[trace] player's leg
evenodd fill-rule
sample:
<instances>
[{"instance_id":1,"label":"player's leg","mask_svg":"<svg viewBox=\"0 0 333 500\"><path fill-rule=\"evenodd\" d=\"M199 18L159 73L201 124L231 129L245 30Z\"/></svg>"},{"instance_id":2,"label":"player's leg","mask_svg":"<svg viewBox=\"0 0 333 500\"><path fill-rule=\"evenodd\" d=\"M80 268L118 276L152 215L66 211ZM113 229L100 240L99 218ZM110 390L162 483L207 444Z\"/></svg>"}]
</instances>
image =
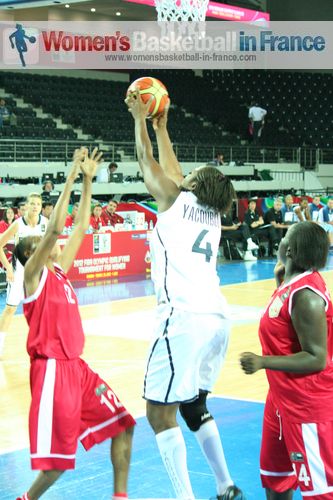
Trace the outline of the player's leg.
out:
<instances>
[{"instance_id":1,"label":"player's leg","mask_svg":"<svg viewBox=\"0 0 333 500\"><path fill-rule=\"evenodd\" d=\"M114 478L114 498L117 498L117 494L121 493L125 494L128 490L128 481L133 435L134 428L130 427L112 439L111 448L111 461L113 466Z\"/></svg>"},{"instance_id":2,"label":"player's leg","mask_svg":"<svg viewBox=\"0 0 333 500\"><path fill-rule=\"evenodd\" d=\"M29 428L31 463L32 469L41 471L27 493L29 500L34 500L39 498L49 489L65 470L75 468L75 456L77 445L77 441L80 431L81 397L80 391L81 381L77 374L77 361L60 361L53 359L34 359L31 364L30 375L31 393L32 397L29 415Z\"/></svg>"},{"instance_id":3,"label":"player's leg","mask_svg":"<svg viewBox=\"0 0 333 500\"><path fill-rule=\"evenodd\" d=\"M293 491L295 491L291 489L287 491L280 493L277 492L270 489L266 489L266 496L267 500L292 500L293 496Z\"/></svg>"},{"instance_id":4,"label":"player's leg","mask_svg":"<svg viewBox=\"0 0 333 500\"><path fill-rule=\"evenodd\" d=\"M293 492L297 485L297 479L292 466L285 440L285 427L282 422L281 418L272 400L270 392L268 394L265 405L262 434L262 439L260 455L260 471L262 486L265 488L267 500L291 500L293 497Z\"/></svg>"},{"instance_id":5,"label":"player's leg","mask_svg":"<svg viewBox=\"0 0 333 500\"><path fill-rule=\"evenodd\" d=\"M259 248L258 246L252 239L249 227L246 223L244 223L240 226L238 231L240 231L242 235L244 247L244 251L245 250L249 251L256 250Z\"/></svg>"},{"instance_id":6,"label":"player's leg","mask_svg":"<svg viewBox=\"0 0 333 500\"><path fill-rule=\"evenodd\" d=\"M147 400L147 418L155 434L156 440L163 462L173 486L178 499L190 500L195 499L190 482L187 465L187 456L184 438L177 422L176 416L178 408L178 404L163 405L161 404L154 404Z\"/></svg>"},{"instance_id":7,"label":"player's leg","mask_svg":"<svg viewBox=\"0 0 333 500\"><path fill-rule=\"evenodd\" d=\"M18 499L19 500L23 499L26 500L26 498L29 500L36 500L40 498L57 480L61 476L64 471L56 470L47 470L45 471L41 471L27 493Z\"/></svg>"},{"instance_id":8,"label":"player's leg","mask_svg":"<svg viewBox=\"0 0 333 500\"><path fill-rule=\"evenodd\" d=\"M24 274L24 270L23 266L19 265L14 273L14 281L7 284L7 290L6 305L0 319L0 358L3 352L6 333L7 333L11 324L14 315L20 302L23 300L24 295L23 280Z\"/></svg>"},{"instance_id":9,"label":"player's leg","mask_svg":"<svg viewBox=\"0 0 333 500\"><path fill-rule=\"evenodd\" d=\"M198 369L197 358L204 340L202 335L198 336L194 326L198 315L175 309L166 304L158 307L155 336L148 354L148 359L144 385L144 397L147 401L147 417L155 433L158 446L161 456L174 488L177 498L190 499L194 498L188 474L186 448L183 436L177 422L176 416L178 408L178 402L193 400L199 394L198 379Z\"/></svg>"},{"instance_id":10,"label":"player's leg","mask_svg":"<svg viewBox=\"0 0 333 500\"><path fill-rule=\"evenodd\" d=\"M198 361L200 390L199 397L194 401L190 403L182 404L180 408L182 415L189 428L193 431L203 453L215 477L217 492L217 498L222 500L232 498L236 500L244 498L242 492L235 485L230 475L224 454L223 448L218 429L213 417L209 411L206 404L207 395L212 389L220 373L224 360L228 344L230 332L230 322L219 315L215 314L207 314L197 318L197 328L205 332L205 343L201 349Z\"/></svg>"},{"instance_id":11,"label":"player's leg","mask_svg":"<svg viewBox=\"0 0 333 500\"><path fill-rule=\"evenodd\" d=\"M81 373L82 381L81 428L81 434L79 438L85 449L88 450L93 446L108 439L112 438L111 449L111 461L113 466L114 480L114 498L124 500L127 496L127 488L131 454L133 432L135 421L120 401L109 385L94 372L90 368L83 360L79 360L79 369Z\"/></svg>"},{"instance_id":12,"label":"player's leg","mask_svg":"<svg viewBox=\"0 0 333 500\"><path fill-rule=\"evenodd\" d=\"M233 485L226 462L222 445L218 429L214 420L206 405L207 391L201 391L200 395L195 401L188 403L184 403L180 405L180 412L189 429L193 432L207 461L211 468L215 478L217 486L217 491L218 495L224 494L229 486Z\"/></svg>"},{"instance_id":13,"label":"player's leg","mask_svg":"<svg viewBox=\"0 0 333 500\"><path fill-rule=\"evenodd\" d=\"M304 499L315 500L327 500L333 497L333 459L332 450L333 428L333 421L322 421L310 423L292 423L283 419L283 433L286 445L294 470L299 488Z\"/></svg>"},{"instance_id":14,"label":"player's leg","mask_svg":"<svg viewBox=\"0 0 333 500\"><path fill-rule=\"evenodd\" d=\"M2 357L4 346L6 334L8 331L13 317L15 313L17 308L16 306L6 305L0 319L0 357Z\"/></svg>"}]
</instances>

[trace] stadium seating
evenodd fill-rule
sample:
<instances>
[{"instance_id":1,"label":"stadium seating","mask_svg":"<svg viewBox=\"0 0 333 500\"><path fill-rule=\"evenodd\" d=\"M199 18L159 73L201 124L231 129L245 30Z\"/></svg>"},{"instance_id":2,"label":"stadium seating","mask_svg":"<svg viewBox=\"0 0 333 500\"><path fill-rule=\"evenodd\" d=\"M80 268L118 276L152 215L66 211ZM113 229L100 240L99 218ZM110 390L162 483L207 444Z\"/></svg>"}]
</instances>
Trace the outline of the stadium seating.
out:
<instances>
[{"instance_id":1,"label":"stadium seating","mask_svg":"<svg viewBox=\"0 0 333 500\"><path fill-rule=\"evenodd\" d=\"M193 160L193 145L214 145L220 149L229 146L240 146L241 140L248 138L248 108L252 100L268 110L267 118L261 141L263 146L290 147L307 146L325 148L333 147L333 139L330 132L333 122L333 74L278 71L203 70L201 77L190 70L149 70L149 74L162 80L168 88L173 104L173 118L170 122L170 132L173 142L184 145L179 150L179 157L182 161ZM22 97L32 108L17 108L14 100L6 99L8 105L17 115L17 126L5 126L2 130L3 138L75 139L76 135L72 129L57 129L52 118L46 119L37 118L33 107L40 107L54 118L61 117L64 123L80 128L94 140L133 142L132 120L123 103L128 83L115 81L72 78L22 73L0 72L0 87L18 97ZM207 151L201 150L198 161L210 160L211 146ZM143 76L143 72L131 71L130 80ZM272 161L276 160L272 152L272 158L265 158ZM240 161L247 159L238 157Z\"/></svg>"}]
</instances>

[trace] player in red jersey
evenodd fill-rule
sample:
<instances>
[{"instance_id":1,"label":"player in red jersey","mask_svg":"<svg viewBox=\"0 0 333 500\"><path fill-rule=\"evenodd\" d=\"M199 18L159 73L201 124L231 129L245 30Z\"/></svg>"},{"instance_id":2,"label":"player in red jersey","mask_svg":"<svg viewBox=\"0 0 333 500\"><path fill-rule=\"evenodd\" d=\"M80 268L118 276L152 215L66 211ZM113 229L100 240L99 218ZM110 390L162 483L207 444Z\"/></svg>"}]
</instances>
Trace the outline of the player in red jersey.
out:
<instances>
[{"instance_id":1,"label":"player in red jersey","mask_svg":"<svg viewBox=\"0 0 333 500\"><path fill-rule=\"evenodd\" d=\"M15 256L25 266L24 275L25 294L24 311L29 327L27 350L31 360L30 381L32 398L29 417L30 448L32 468L41 471L28 491L20 498L26 500L37 500L54 483L65 470L74 468L77 445L79 439L86 450L108 438L112 438L111 456L114 472L114 499L127 499L127 485L134 421L107 383L94 373L80 357L84 343L84 335L76 295L66 275L80 246L89 224L92 179L95 174L101 156L94 150L90 157L85 149L75 151L73 167L69 175L63 192L58 201L44 237L30 236L23 238L15 248ZM79 212L74 231L61 254L57 239L63 230L71 189L80 168L83 175L83 188Z\"/></svg>"},{"instance_id":2,"label":"player in red jersey","mask_svg":"<svg viewBox=\"0 0 333 500\"><path fill-rule=\"evenodd\" d=\"M304 498L314 500L333 500L333 361L332 303L325 281L317 271L326 265L329 245L327 234L319 225L307 221L291 226L279 246L279 260L275 272L278 288L274 293L260 321L259 333L263 354L259 356L249 352L241 354L241 365L246 374L251 374L261 369L266 369L269 387L265 408L260 463L261 480L269 500L290 500L293 496L293 490L299 487Z\"/></svg>"}]
</instances>

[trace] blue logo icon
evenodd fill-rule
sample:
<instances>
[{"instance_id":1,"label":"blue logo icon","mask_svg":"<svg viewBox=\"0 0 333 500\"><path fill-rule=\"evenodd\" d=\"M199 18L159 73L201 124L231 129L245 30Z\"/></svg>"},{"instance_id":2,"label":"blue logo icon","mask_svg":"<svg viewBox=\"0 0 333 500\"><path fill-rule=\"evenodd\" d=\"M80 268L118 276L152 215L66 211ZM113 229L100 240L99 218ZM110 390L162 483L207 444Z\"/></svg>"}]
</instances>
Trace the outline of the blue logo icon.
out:
<instances>
[{"instance_id":1,"label":"blue logo icon","mask_svg":"<svg viewBox=\"0 0 333 500\"><path fill-rule=\"evenodd\" d=\"M27 36L23 27L21 24L16 24L16 29L9 37L10 44L12 49L16 49L19 55L20 60L23 67L27 66L26 65L24 55L28 50L27 40L31 44L35 44L37 40L35 36Z\"/></svg>"}]
</instances>

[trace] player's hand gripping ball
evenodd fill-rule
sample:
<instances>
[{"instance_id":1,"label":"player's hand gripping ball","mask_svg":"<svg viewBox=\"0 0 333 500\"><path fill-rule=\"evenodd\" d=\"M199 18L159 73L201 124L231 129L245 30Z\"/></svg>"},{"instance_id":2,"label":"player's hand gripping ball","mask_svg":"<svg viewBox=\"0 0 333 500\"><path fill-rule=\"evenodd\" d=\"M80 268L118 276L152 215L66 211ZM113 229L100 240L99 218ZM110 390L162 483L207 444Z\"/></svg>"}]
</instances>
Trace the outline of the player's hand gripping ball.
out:
<instances>
[{"instance_id":1,"label":"player's hand gripping ball","mask_svg":"<svg viewBox=\"0 0 333 500\"><path fill-rule=\"evenodd\" d=\"M160 115L164 110L169 101L168 92L164 84L157 79L152 77L142 77L132 82L127 91L126 96L128 96L135 93L136 89L138 89L142 100L145 104L151 99L152 99L147 118L151 119Z\"/></svg>"}]
</instances>

